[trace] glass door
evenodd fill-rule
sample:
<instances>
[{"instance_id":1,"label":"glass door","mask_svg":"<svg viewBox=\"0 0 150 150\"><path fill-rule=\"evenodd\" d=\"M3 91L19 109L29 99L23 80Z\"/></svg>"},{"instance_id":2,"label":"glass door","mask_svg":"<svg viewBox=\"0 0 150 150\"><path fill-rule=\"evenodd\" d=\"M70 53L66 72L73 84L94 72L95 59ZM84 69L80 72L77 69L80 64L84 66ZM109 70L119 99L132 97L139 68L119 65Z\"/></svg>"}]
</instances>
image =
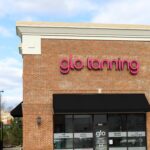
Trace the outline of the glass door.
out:
<instances>
[{"instance_id":1,"label":"glass door","mask_svg":"<svg viewBox=\"0 0 150 150\"><path fill-rule=\"evenodd\" d=\"M105 124L100 124L102 123L98 124L95 128L94 137L95 135L95 150L107 150L107 129Z\"/></svg>"},{"instance_id":2,"label":"glass door","mask_svg":"<svg viewBox=\"0 0 150 150\"><path fill-rule=\"evenodd\" d=\"M106 121L107 123L107 116L105 115L94 115L94 146L95 150L107 150L107 146L108 144L107 145L108 138L107 140L108 135L107 126Z\"/></svg>"}]
</instances>

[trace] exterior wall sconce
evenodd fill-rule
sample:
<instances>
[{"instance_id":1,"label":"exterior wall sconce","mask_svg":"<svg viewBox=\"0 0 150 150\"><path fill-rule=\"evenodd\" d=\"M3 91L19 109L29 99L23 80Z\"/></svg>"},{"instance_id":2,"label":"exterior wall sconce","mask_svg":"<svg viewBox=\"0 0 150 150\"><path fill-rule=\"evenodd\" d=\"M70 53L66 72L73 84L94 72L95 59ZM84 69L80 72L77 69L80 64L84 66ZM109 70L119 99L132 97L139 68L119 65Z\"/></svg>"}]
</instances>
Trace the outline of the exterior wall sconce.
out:
<instances>
[{"instance_id":1,"label":"exterior wall sconce","mask_svg":"<svg viewBox=\"0 0 150 150\"><path fill-rule=\"evenodd\" d=\"M42 122L42 118L39 116L36 118L36 122L38 126L40 126Z\"/></svg>"}]
</instances>

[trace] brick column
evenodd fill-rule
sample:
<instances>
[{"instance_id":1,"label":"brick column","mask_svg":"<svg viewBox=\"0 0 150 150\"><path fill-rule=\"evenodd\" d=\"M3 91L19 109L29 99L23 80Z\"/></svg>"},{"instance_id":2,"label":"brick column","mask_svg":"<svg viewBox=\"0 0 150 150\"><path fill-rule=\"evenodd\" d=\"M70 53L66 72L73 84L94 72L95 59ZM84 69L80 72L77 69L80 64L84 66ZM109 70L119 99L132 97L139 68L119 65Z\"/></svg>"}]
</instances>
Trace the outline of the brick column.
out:
<instances>
[{"instance_id":1,"label":"brick column","mask_svg":"<svg viewBox=\"0 0 150 150\"><path fill-rule=\"evenodd\" d=\"M23 116L24 114L23 121L23 149L26 150L53 150L53 117L52 108L50 104L46 105L48 104L24 104L23 107ZM41 125L37 125L37 123L36 119L39 115L41 118Z\"/></svg>"},{"instance_id":2,"label":"brick column","mask_svg":"<svg viewBox=\"0 0 150 150\"><path fill-rule=\"evenodd\" d=\"M146 120L147 134L147 150L150 150L150 113L149 111L146 115Z\"/></svg>"}]
</instances>

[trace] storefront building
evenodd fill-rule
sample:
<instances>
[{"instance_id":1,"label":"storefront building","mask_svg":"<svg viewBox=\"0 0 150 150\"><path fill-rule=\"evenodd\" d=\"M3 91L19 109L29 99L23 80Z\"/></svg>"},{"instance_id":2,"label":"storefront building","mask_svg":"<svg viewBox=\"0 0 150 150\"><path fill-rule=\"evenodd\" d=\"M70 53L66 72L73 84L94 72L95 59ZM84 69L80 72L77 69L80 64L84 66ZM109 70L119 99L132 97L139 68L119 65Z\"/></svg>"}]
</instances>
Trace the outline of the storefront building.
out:
<instances>
[{"instance_id":1,"label":"storefront building","mask_svg":"<svg viewBox=\"0 0 150 150\"><path fill-rule=\"evenodd\" d=\"M22 105L23 113L23 146L24 150L100 150L150 150L150 95L150 26L138 25L103 25L99 24L59 23L22 22L17 22L17 34L21 39L21 43L19 47L23 60L23 101Z\"/></svg>"}]
</instances>

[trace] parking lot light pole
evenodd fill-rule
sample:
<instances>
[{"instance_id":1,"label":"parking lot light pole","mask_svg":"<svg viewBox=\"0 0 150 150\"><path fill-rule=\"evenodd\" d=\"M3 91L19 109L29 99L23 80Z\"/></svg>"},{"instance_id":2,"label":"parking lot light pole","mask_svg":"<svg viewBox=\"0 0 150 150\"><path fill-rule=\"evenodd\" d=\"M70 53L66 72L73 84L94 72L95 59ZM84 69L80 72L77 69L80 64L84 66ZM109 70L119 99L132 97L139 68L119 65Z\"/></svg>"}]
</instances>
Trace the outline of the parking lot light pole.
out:
<instances>
[{"instance_id":1,"label":"parking lot light pole","mask_svg":"<svg viewBox=\"0 0 150 150\"><path fill-rule=\"evenodd\" d=\"M3 129L2 122L1 109L2 108L1 105L2 97L2 93L5 91L1 90L0 93L0 149L4 148L3 147L3 131L2 127Z\"/></svg>"}]
</instances>

